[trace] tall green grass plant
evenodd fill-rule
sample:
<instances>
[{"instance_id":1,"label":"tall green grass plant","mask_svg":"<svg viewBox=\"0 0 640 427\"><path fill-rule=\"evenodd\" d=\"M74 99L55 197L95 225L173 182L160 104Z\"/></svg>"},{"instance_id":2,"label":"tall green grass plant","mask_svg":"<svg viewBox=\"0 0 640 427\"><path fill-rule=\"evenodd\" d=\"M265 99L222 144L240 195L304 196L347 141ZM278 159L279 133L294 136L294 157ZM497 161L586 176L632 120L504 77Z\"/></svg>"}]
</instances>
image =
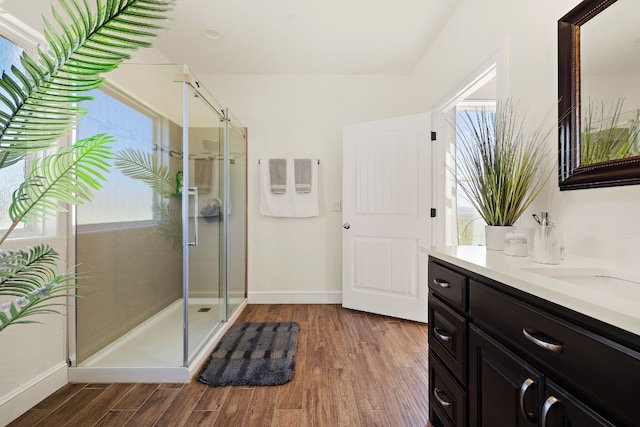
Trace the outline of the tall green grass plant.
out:
<instances>
[{"instance_id":1,"label":"tall green grass plant","mask_svg":"<svg viewBox=\"0 0 640 427\"><path fill-rule=\"evenodd\" d=\"M526 124L526 115L520 112L518 106L510 99L496 105L495 111L487 107L481 107L472 112L468 111L462 114L462 119L456 126L458 148L456 155L456 177L458 186L488 225L499 226L512 226L531 204L541 191L551 174L552 167L547 139L554 127L545 130L545 121L530 132Z\"/></svg>"}]
</instances>

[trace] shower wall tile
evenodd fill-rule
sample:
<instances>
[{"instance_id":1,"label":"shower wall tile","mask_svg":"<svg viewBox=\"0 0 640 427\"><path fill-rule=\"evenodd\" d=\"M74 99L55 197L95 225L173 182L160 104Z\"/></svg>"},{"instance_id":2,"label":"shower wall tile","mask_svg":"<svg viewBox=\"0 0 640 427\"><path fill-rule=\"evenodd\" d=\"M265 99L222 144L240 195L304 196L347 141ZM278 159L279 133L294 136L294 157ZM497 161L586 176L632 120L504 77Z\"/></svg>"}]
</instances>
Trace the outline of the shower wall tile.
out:
<instances>
[{"instance_id":1,"label":"shower wall tile","mask_svg":"<svg viewBox=\"0 0 640 427\"><path fill-rule=\"evenodd\" d=\"M158 236L153 233L153 227L134 228L78 234L77 245L78 268L84 278L79 282L82 287L77 291L81 298L77 300L77 357L80 362L112 342L177 300L182 297L182 255L165 246Z\"/></svg>"}]
</instances>

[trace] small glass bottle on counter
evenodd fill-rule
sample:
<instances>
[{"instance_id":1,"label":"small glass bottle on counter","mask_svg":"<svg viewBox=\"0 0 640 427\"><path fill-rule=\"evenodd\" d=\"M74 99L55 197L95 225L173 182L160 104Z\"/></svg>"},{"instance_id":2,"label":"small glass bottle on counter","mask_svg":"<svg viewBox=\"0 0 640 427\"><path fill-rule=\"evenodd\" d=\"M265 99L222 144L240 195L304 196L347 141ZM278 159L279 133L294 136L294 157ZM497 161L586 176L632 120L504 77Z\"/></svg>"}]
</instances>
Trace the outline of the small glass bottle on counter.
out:
<instances>
[{"instance_id":1,"label":"small glass bottle on counter","mask_svg":"<svg viewBox=\"0 0 640 427\"><path fill-rule=\"evenodd\" d=\"M528 256L528 248L527 235L519 233L507 233L505 236L505 255L512 256L520 257L524 257Z\"/></svg>"}]
</instances>

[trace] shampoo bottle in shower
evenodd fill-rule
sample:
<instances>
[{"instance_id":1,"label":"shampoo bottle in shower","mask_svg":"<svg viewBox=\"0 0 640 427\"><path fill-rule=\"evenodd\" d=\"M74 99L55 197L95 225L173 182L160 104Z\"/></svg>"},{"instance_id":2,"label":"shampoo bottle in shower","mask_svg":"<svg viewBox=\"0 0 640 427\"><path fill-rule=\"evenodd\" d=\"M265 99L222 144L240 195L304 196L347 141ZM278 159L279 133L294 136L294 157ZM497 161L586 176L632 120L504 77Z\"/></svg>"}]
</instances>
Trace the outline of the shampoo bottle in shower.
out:
<instances>
[{"instance_id":1,"label":"shampoo bottle in shower","mask_svg":"<svg viewBox=\"0 0 640 427\"><path fill-rule=\"evenodd\" d=\"M177 181L176 190L176 195L182 195L183 179L183 172L181 171L179 171L176 176L176 183Z\"/></svg>"}]
</instances>

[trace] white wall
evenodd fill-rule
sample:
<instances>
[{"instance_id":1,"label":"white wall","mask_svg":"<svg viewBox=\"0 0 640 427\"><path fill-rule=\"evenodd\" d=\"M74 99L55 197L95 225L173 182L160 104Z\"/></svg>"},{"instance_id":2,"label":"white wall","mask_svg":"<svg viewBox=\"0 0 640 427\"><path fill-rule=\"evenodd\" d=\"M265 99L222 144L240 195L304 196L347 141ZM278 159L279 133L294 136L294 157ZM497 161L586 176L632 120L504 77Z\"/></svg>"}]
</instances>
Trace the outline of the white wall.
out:
<instances>
[{"instance_id":1,"label":"white wall","mask_svg":"<svg viewBox=\"0 0 640 427\"><path fill-rule=\"evenodd\" d=\"M39 320L41 324L13 325L0 332L0 425L5 425L62 386L67 383L66 344L67 316L50 314L33 317L27 320ZM48 243L63 257L59 265L61 271L66 270L67 249L65 220L67 215L61 215L55 231L55 236L43 239L29 239L9 241L3 244L3 249L16 248L24 248L44 242ZM66 307L57 307L61 313L66 313Z\"/></svg>"},{"instance_id":2,"label":"white wall","mask_svg":"<svg viewBox=\"0 0 640 427\"><path fill-rule=\"evenodd\" d=\"M408 78L404 76L358 76L254 75L237 76L197 75L207 88L248 128L248 277L250 301L260 302L271 301L294 302L298 301L321 302L329 300L338 301L341 288L341 212L329 212L330 202L342 200L342 125L351 123L392 117L408 113ZM315 218L280 218L266 217L259 214L258 160L272 157L320 158L319 175L320 216Z\"/></svg>"},{"instance_id":3,"label":"white wall","mask_svg":"<svg viewBox=\"0 0 640 427\"><path fill-rule=\"evenodd\" d=\"M411 76L412 104L416 110L429 110L445 99L486 60L500 49L504 54L506 68L498 71L499 78L506 78L506 93L520 102L521 106L529 108L528 115L532 123L538 123L550 111L552 122L557 116L557 20L579 3L579 0L547 0L536 2L505 0L465 0L439 37L431 46ZM640 221L636 220L640 208L640 186L567 191L559 192L555 173L551 179L548 192L536 202L537 209L549 211L558 226L564 230L566 249L570 253L629 263L637 263L635 254L640 236ZM549 142L552 150L557 150L557 136L554 132Z\"/></svg>"}]
</instances>

